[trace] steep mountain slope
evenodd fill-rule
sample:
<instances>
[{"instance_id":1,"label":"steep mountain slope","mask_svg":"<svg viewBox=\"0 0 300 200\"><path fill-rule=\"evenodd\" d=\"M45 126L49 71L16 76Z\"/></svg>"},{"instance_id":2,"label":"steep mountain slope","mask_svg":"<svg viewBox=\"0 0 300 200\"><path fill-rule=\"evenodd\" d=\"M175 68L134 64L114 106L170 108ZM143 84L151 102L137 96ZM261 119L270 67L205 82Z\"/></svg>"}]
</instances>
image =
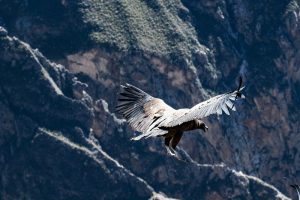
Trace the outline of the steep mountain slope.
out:
<instances>
[{"instance_id":1,"label":"steep mountain slope","mask_svg":"<svg viewBox=\"0 0 300 200\"><path fill-rule=\"evenodd\" d=\"M62 66L49 62L41 53L15 38L7 37L3 28L1 28L0 48L4 50L0 53L1 63L0 67L1 71L1 128L1 199L119 199L145 198L164 199L164 195L157 193L147 182L140 178L111 157L101 147L90 128L94 119L95 110L102 108L104 114L109 114L104 101L96 103L84 90L84 83L80 82ZM122 139L127 140L127 149L131 149L131 153L135 153L135 162L140 162L135 165L128 164L129 168L134 167L132 170L144 177L158 189L175 196L182 198L197 198L201 196L208 198L267 198L288 199L275 188L255 178L230 169L222 165L199 165L188 156L186 161L175 160L159 151L149 152L139 150L136 146L131 147L127 137L115 135L105 137L111 142ZM108 116L105 122L120 123L114 116ZM161 176L166 176L175 184L169 185L165 181L161 182ZM139 164L148 164L148 171L139 170ZM106 141L105 147L113 150L115 144L108 147ZM190 187L182 188L183 184L190 184ZM148 174L151 169L153 174ZM140 149L146 149L145 145ZM167 167L170 172L166 172Z\"/></svg>"},{"instance_id":2,"label":"steep mountain slope","mask_svg":"<svg viewBox=\"0 0 300 200\"><path fill-rule=\"evenodd\" d=\"M0 46L2 50L0 54L1 62L1 136L0 140L1 158L1 189L0 193L1 199L115 199L119 197L123 199L142 198L165 198L160 194L156 193L145 181L133 174L102 150L93 135L89 135L89 131L93 117L92 109L82 100L74 99L73 94L77 92L75 85L81 83L75 81L73 76L62 66L51 63L36 50L31 49L29 45L11 37L1 36L0 41Z\"/></svg>"}]
</instances>

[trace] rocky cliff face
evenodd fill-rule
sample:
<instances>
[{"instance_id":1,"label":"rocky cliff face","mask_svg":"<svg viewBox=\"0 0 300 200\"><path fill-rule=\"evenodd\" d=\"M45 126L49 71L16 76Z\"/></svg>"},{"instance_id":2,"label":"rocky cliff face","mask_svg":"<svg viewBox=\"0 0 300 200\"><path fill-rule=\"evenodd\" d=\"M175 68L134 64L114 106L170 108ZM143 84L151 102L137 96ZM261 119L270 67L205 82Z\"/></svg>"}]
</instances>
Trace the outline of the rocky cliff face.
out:
<instances>
[{"instance_id":1,"label":"rocky cliff face","mask_svg":"<svg viewBox=\"0 0 300 200\"><path fill-rule=\"evenodd\" d=\"M20 2L0 0L0 25L8 29L9 37L2 29L0 42L1 76L1 131L0 143L1 153L1 182L0 193L2 199L97 199L134 198L227 199L286 199L297 194L289 187L289 183L299 183L299 127L298 123L300 103L297 96L299 91L298 60L299 11L298 1L242 1L238 0L192 1L120 1L78 0L74 1L56 0L48 3L32 0ZM245 79L247 100L237 105L238 111L230 116L212 117L205 120L210 128L208 133L196 132L185 135L180 145L182 161L168 156L160 140L154 139L133 143L129 140L135 133L113 112L120 83L128 82L140 87L154 96L162 98L170 105L176 107L189 107L213 95L236 88L236 78L240 75Z\"/></svg>"}]
</instances>

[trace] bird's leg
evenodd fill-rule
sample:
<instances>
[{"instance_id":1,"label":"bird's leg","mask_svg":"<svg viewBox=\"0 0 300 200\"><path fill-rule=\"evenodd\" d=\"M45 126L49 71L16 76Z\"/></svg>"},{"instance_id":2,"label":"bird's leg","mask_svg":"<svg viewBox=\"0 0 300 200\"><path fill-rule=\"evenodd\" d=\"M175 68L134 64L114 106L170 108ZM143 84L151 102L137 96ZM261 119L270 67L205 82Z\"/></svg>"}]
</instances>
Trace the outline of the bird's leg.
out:
<instances>
[{"instance_id":1,"label":"bird's leg","mask_svg":"<svg viewBox=\"0 0 300 200\"><path fill-rule=\"evenodd\" d=\"M172 142L171 141L173 137L168 136L170 137L165 137L165 145L168 153L173 156L177 156L177 152L176 151L172 146Z\"/></svg>"},{"instance_id":2,"label":"bird's leg","mask_svg":"<svg viewBox=\"0 0 300 200\"><path fill-rule=\"evenodd\" d=\"M177 151L172 147L171 142L170 142L167 148L172 156L178 157Z\"/></svg>"},{"instance_id":3,"label":"bird's leg","mask_svg":"<svg viewBox=\"0 0 300 200\"><path fill-rule=\"evenodd\" d=\"M173 155L171 156L176 156L176 151L174 151L171 147L167 146L166 147L168 154Z\"/></svg>"},{"instance_id":4,"label":"bird's leg","mask_svg":"<svg viewBox=\"0 0 300 200\"><path fill-rule=\"evenodd\" d=\"M165 141L164 141L167 151L169 154L174 156L175 154L175 152L171 146L171 142L170 142L172 138L173 137L168 136L170 137L165 137Z\"/></svg>"}]
</instances>

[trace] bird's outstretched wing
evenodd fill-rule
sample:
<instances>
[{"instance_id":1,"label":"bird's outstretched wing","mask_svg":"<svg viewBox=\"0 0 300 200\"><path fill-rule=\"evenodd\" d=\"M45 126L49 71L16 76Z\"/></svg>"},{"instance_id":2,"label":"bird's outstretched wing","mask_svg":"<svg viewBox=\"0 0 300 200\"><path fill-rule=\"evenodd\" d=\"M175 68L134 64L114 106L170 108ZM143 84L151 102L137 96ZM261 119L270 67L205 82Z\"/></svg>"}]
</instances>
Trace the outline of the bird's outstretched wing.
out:
<instances>
[{"instance_id":1,"label":"bird's outstretched wing","mask_svg":"<svg viewBox=\"0 0 300 200\"><path fill-rule=\"evenodd\" d=\"M138 88L130 84L126 84L125 86L121 85L122 89L120 96L118 100L118 104L115 110L122 115L127 121L134 130L144 133L132 139L138 140L144 137L148 137L156 135L161 135L166 133L166 130L155 128L155 124L160 123L162 119L162 116L166 114L174 111L174 109L168 105L162 100L158 98L155 98Z\"/></svg>"},{"instance_id":2,"label":"bird's outstretched wing","mask_svg":"<svg viewBox=\"0 0 300 200\"><path fill-rule=\"evenodd\" d=\"M165 121L164 126L167 127L172 127L177 126L189 121L196 119L201 119L206 117L212 114L216 114L221 115L223 112L230 116L229 110L237 111L236 110L236 108L234 104L237 99L241 98L245 98L245 97L241 92L241 90L245 87L241 87L242 82L240 78L240 83L239 87L236 91L230 92L213 97L207 100L196 105L190 109L188 109L178 117L168 121Z\"/></svg>"}]
</instances>

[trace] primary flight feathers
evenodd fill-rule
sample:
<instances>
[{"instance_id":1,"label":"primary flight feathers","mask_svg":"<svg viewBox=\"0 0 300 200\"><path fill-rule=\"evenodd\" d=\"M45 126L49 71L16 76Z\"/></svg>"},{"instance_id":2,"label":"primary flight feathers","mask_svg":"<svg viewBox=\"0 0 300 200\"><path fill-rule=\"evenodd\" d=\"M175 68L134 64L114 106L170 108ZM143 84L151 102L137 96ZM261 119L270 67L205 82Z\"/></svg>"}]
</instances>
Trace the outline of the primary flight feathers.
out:
<instances>
[{"instance_id":1,"label":"primary flight feathers","mask_svg":"<svg viewBox=\"0 0 300 200\"><path fill-rule=\"evenodd\" d=\"M202 129L207 126L199 119L201 119L212 114L216 114L221 115L223 112L229 115L229 110L237 110L234 104L237 99L242 98L246 98L241 93L242 80L240 78L240 83L238 89L235 91L219 95L200 103L189 109L174 109L168 105L162 100L158 98L155 98L138 88L130 84L122 85L122 90L120 94L120 98L118 100L118 104L116 108L117 112L123 115L133 129L143 133L132 140L137 140L144 138L159 136L163 136L167 139L168 133L171 138L176 134L173 132L181 132L181 136L183 131L197 129L195 128Z\"/></svg>"}]
</instances>

